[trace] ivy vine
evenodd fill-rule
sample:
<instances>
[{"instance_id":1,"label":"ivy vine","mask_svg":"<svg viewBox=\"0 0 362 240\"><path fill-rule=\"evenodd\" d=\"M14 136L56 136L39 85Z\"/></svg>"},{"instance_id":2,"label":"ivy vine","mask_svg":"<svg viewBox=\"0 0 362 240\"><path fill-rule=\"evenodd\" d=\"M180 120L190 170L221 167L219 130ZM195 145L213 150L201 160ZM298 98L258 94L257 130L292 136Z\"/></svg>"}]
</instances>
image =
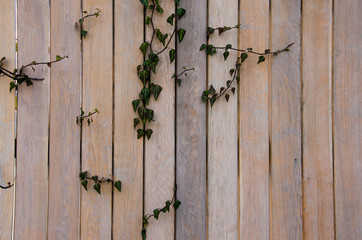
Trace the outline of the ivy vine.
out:
<instances>
[{"instance_id":1,"label":"ivy vine","mask_svg":"<svg viewBox=\"0 0 362 240\"><path fill-rule=\"evenodd\" d=\"M7 186L4 186L0 185L0 188L3 189L7 189L11 188L14 184L11 184L11 182L9 182L8 181Z\"/></svg>"},{"instance_id":2,"label":"ivy vine","mask_svg":"<svg viewBox=\"0 0 362 240\"><path fill-rule=\"evenodd\" d=\"M83 39L87 37L88 31L84 29L83 24L86 18L92 17L96 17L97 18L100 14L101 10L98 8L96 8L96 12L92 13L88 13L88 11L82 11L82 18L81 18L75 23L75 27L79 27L80 29L80 33L81 39Z\"/></svg>"},{"instance_id":3,"label":"ivy vine","mask_svg":"<svg viewBox=\"0 0 362 240\"><path fill-rule=\"evenodd\" d=\"M80 115L76 117L76 123L80 126L82 126L84 120L86 120L88 125L89 126L93 121L93 120L92 116L96 114L99 114L99 111L96 107L93 111L94 112L89 112L86 116L85 113L82 108L81 110L81 114Z\"/></svg>"},{"instance_id":4,"label":"ivy vine","mask_svg":"<svg viewBox=\"0 0 362 240\"><path fill-rule=\"evenodd\" d=\"M121 192L121 181L115 181L109 178L103 178L105 177L99 178L98 174L90 177L89 175L88 177L88 171L84 171L79 174L79 177L81 181L81 185L83 186L86 191L88 191L88 185L89 181L87 180L90 180L94 182L93 188L95 189L97 193L101 195L101 184L104 183L112 183L113 186L120 192Z\"/></svg>"}]
</instances>

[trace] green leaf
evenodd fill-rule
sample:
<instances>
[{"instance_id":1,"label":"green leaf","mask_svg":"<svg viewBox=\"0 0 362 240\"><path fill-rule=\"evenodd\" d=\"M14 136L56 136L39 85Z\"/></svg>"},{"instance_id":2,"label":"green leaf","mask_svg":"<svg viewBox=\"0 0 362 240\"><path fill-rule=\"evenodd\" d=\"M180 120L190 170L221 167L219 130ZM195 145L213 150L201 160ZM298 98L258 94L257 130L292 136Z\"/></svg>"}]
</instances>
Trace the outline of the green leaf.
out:
<instances>
[{"instance_id":1,"label":"green leaf","mask_svg":"<svg viewBox=\"0 0 362 240\"><path fill-rule=\"evenodd\" d=\"M152 109L146 109L146 117L149 122L151 122L153 120L154 112Z\"/></svg>"},{"instance_id":2,"label":"green leaf","mask_svg":"<svg viewBox=\"0 0 362 240\"><path fill-rule=\"evenodd\" d=\"M209 94L213 94L212 95L216 93L216 92L212 84L211 83L209 90L208 89Z\"/></svg>"},{"instance_id":3,"label":"green leaf","mask_svg":"<svg viewBox=\"0 0 362 240\"><path fill-rule=\"evenodd\" d=\"M98 181L98 176L96 175L91 177L93 178L92 179L96 182Z\"/></svg>"},{"instance_id":4,"label":"green leaf","mask_svg":"<svg viewBox=\"0 0 362 240\"><path fill-rule=\"evenodd\" d=\"M177 15L180 20L186 13L186 10L182 8L178 8L176 12Z\"/></svg>"},{"instance_id":5,"label":"green leaf","mask_svg":"<svg viewBox=\"0 0 362 240\"><path fill-rule=\"evenodd\" d=\"M58 55L56 55L56 61L58 61L62 59L62 57Z\"/></svg>"},{"instance_id":6,"label":"green leaf","mask_svg":"<svg viewBox=\"0 0 362 240\"><path fill-rule=\"evenodd\" d=\"M80 180L85 180L88 172L86 171L84 172L82 172L79 174Z\"/></svg>"},{"instance_id":7,"label":"green leaf","mask_svg":"<svg viewBox=\"0 0 362 240\"><path fill-rule=\"evenodd\" d=\"M137 139L139 139L144 136L144 130L143 129L139 129L137 130L138 136L137 134Z\"/></svg>"},{"instance_id":8,"label":"green leaf","mask_svg":"<svg viewBox=\"0 0 362 240\"><path fill-rule=\"evenodd\" d=\"M165 46L165 42L168 36L168 34L162 34L162 32L158 29L156 29L156 36L159 41L164 45L162 46Z\"/></svg>"},{"instance_id":9,"label":"green leaf","mask_svg":"<svg viewBox=\"0 0 362 240\"><path fill-rule=\"evenodd\" d=\"M222 93L225 89L226 88L222 87L220 89L220 93Z\"/></svg>"},{"instance_id":10,"label":"green leaf","mask_svg":"<svg viewBox=\"0 0 362 240\"><path fill-rule=\"evenodd\" d=\"M150 72L146 70L142 70L139 75L140 80L142 81L144 85L145 85L148 78L150 74Z\"/></svg>"},{"instance_id":11,"label":"green leaf","mask_svg":"<svg viewBox=\"0 0 362 240\"><path fill-rule=\"evenodd\" d=\"M230 96L231 95L227 94L225 96L227 103L229 100Z\"/></svg>"},{"instance_id":12,"label":"green leaf","mask_svg":"<svg viewBox=\"0 0 362 240\"><path fill-rule=\"evenodd\" d=\"M146 88L143 88L140 93L139 96L140 99L144 101L146 105L148 105L151 94L151 93L150 89Z\"/></svg>"},{"instance_id":13,"label":"green leaf","mask_svg":"<svg viewBox=\"0 0 362 240\"><path fill-rule=\"evenodd\" d=\"M147 50L149 46L149 43L147 42L143 42L145 43L142 43L139 49L140 49L144 56L146 55Z\"/></svg>"},{"instance_id":14,"label":"green leaf","mask_svg":"<svg viewBox=\"0 0 362 240\"><path fill-rule=\"evenodd\" d=\"M199 50L201 51L205 49L206 49L207 45L205 44L203 44L201 45Z\"/></svg>"},{"instance_id":15,"label":"green leaf","mask_svg":"<svg viewBox=\"0 0 362 240\"><path fill-rule=\"evenodd\" d=\"M230 76L232 76L235 71L235 69L230 69L229 74L230 72Z\"/></svg>"},{"instance_id":16,"label":"green leaf","mask_svg":"<svg viewBox=\"0 0 362 240\"><path fill-rule=\"evenodd\" d=\"M177 82L179 87L181 86L182 79L178 79L180 78L176 79Z\"/></svg>"},{"instance_id":17,"label":"green leaf","mask_svg":"<svg viewBox=\"0 0 362 240\"><path fill-rule=\"evenodd\" d=\"M229 80L228 81L227 79L226 84L228 88L231 84L231 81Z\"/></svg>"},{"instance_id":18,"label":"green leaf","mask_svg":"<svg viewBox=\"0 0 362 240\"><path fill-rule=\"evenodd\" d=\"M81 30L80 33L82 38L86 38L86 36L88 32L89 31L83 30Z\"/></svg>"},{"instance_id":19,"label":"green leaf","mask_svg":"<svg viewBox=\"0 0 362 240\"><path fill-rule=\"evenodd\" d=\"M87 180L83 180L81 183L85 190L87 191L88 189L87 190L88 181Z\"/></svg>"},{"instance_id":20,"label":"green leaf","mask_svg":"<svg viewBox=\"0 0 362 240\"><path fill-rule=\"evenodd\" d=\"M186 30L181 28L180 28L177 33L178 35L179 42L181 43L184 38L185 34L186 34Z\"/></svg>"},{"instance_id":21,"label":"green leaf","mask_svg":"<svg viewBox=\"0 0 362 240\"><path fill-rule=\"evenodd\" d=\"M271 50L269 49L265 49L265 53L267 54L270 53Z\"/></svg>"},{"instance_id":22,"label":"green leaf","mask_svg":"<svg viewBox=\"0 0 362 240\"><path fill-rule=\"evenodd\" d=\"M136 127L140 122L140 120L138 118L134 118L134 130Z\"/></svg>"},{"instance_id":23,"label":"green leaf","mask_svg":"<svg viewBox=\"0 0 362 240\"><path fill-rule=\"evenodd\" d=\"M142 229L142 233L141 231L142 235L142 240L146 240L146 229Z\"/></svg>"},{"instance_id":24,"label":"green leaf","mask_svg":"<svg viewBox=\"0 0 362 240\"><path fill-rule=\"evenodd\" d=\"M138 109L138 113L142 121L143 119L145 122L147 115L146 115L147 113L147 109L143 106L142 106Z\"/></svg>"},{"instance_id":25,"label":"green leaf","mask_svg":"<svg viewBox=\"0 0 362 240\"><path fill-rule=\"evenodd\" d=\"M227 52L226 50L223 54L224 58L225 61L228 57L229 55L229 54L228 50Z\"/></svg>"},{"instance_id":26,"label":"green leaf","mask_svg":"<svg viewBox=\"0 0 362 240\"><path fill-rule=\"evenodd\" d=\"M162 90L162 87L158 85L152 84L151 83L150 89L152 93L153 94L156 101L158 100L159 95Z\"/></svg>"},{"instance_id":27,"label":"green leaf","mask_svg":"<svg viewBox=\"0 0 362 240\"><path fill-rule=\"evenodd\" d=\"M213 106L216 101L216 97L213 97L209 99L211 106L212 108Z\"/></svg>"},{"instance_id":28,"label":"green leaf","mask_svg":"<svg viewBox=\"0 0 362 240\"><path fill-rule=\"evenodd\" d=\"M232 93L235 94L235 87L234 87L232 88L231 89Z\"/></svg>"},{"instance_id":29,"label":"green leaf","mask_svg":"<svg viewBox=\"0 0 362 240\"><path fill-rule=\"evenodd\" d=\"M101 195L101 185L98 183L94 185L94 189L98 192L97 193Z\"/></svg>"},{"instance_id":30,"label":"green leaf","mask_svg":"<svg viewBox=\"0 0 362 240\"><path fill-rule=\"evenodd\" d=\"M231 44L227 44L225 50L226 51L230 49L231 47L232 49L232 45Z\"/></svg>"},{"instance_id":31,"label":"green leaf","mask_svg":"<svg viewBox=\"0 0 362 240\"><path fill-rule=\"evenodd\" d=\"M176 5L179 6L180 0L175 0Z\"/></svg>"},{"instance_id":32,"label":"green leaf","mask_svg":"<svg viewBox=\"0 0 362 240\"><path fill-rule=\"evenodd\" d=\"M148 7L148 0L140 0L140 1L144 6Z\"/></svg>"},{"instance_id":33,"label":"green leaf","mask_svg":"<svg viewBox=\"0 0 362 240\"><path fill-rule=\"evenodd\" d=\"M167 19L167 23L168 23L173 26L175 15L176 14L171 14Z\"/></svg>"},{"instance_id":34,"label":"green leaf","mask_svg":"<svg viewBox=\"0 0 362 240\"><path fill-rule=\"evenodd\" d=\"M145 24L148 25L150 24L152 20L150 16L147 16L145 20Z\"/></svg>"},{"instance_id":35,"label":"green leaf","mask_svg":"<svg viewBox=\"0 0 362 240\"><path fill-rule=\"evenodd\" d=\"M139 99L132 101L132 105L133 105L134 112L136 112L138 107L141 102L141 100Z\"/></svg>"},{"instance_id":36,"label":"green leaf","mask_svg":"<svg viewBox=\"0 0 362 240\"><path fill-rule=\"evenodd\" d=\"M209 36L214 33L216 29L209 27L207 29L207 36Z\"/></svg>"},{"instance_id":37,"label":"green leaf","mask_svg":"<svg viewBox=\"0 0 362 240\"><path fill-rule=\"evenodd\" d=\"M177 210L178 208L181 204L182 203L178 200L177 199L173 205L174 209Z\"/></svg>"},{"instance_id":38,"label":"green leaf","mask_svg":"<svg viewBox=\"0 0 362 240\"><path fill-rule=\"evenodd\" d=\"M154 217L157 221L159 217L160 210L156 209L152 212L154 213Z\"/></svg>"},{"instance_id":39,"label":"green leaf","mask_svg":"<svg viewBox=\"0 0 362 240\"><path fill-rule=\"evenodd\" d=\"M148 139L150 139L153 132L153 130L151 129L147 129L145 132L146 135Z\"/></svg>"},{"instance_id":40,"label":"green leaf","mask_svg":"<svg viewBox=\"0 0 362 240\"><path fill-rule=\"evenodd\" d=\"M10 82L10 86L9 90L11 93L12 89L16 88L16 86L15 82Z\"/></svg>"},{"instance_id":41,"label":"green leaf","mask_svg":"<svg viewBox=\"0 0 362 240\"><path fill-rule=\"evenodd\" d=\"M120 192L121 192L121 181L117 181L114 183L114 187Z\"/></svg>"},{"instance_id":42,"label":"green leaf","mask_svg":"<svg viewBox=\"0 0 362 240\"><path fill-rule=\"evenodd\" d=\"M160 5L158 4L157 3L156 10L156 11L162 14L164 11Z\"/></svg>"},{"instance_id":43,"label":"green leaf","mask_svg":"<svg viewBox=\"0 0 362 240\"><path fill-rule=\"evenodd\" d=\"M247 59L248 55L247 53L242 53L240 57L241 57L241 62L243 62Z\"/></svg>"},{"instance_id":44,"label":"green leaf","mask_svg":"<svg viewBox=\"0 0 362 240\"><path fill-rule=\"evenodd\" d=\"M263 56L259 56L259 59L257 64L258 64L265 61L265 57Z\"/></svg>"},{"instance_id":45,"label":"green leaf","mask_svg":"<svg viewBox=\"0 0 362 240\"><path fill-rule=\"evenodd\" d=\"M169 51L170 63L172 63L175 59L175 57L176 53L174 49L172 49Z\"/></svg>"}]
</instances>

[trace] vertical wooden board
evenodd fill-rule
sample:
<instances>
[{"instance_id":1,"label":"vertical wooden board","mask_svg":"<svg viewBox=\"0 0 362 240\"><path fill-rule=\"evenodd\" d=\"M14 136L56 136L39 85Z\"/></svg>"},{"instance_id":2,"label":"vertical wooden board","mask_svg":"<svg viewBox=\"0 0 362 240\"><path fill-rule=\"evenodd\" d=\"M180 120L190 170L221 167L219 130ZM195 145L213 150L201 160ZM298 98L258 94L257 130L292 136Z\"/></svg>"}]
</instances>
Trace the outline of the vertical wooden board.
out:
<instances>
[{"instance_id":1,"label":"vertical wooden board","mask_svg":"<svg viewBox=\"0 0 362 240\"><path fill-rule=\"evenodd\" d=\"M133 123L134 113L131 102L136 98L142 88L142 84L137 75L137 66L143 62L143 57L139 47L143 41L144 25L143 17L144 11L143 5L138 1L115 1L114 18L115 23L114 36L115 51L114 52L115 69L114 112L115 119L114 126L114 176L115 180L121 180L122 184L122 192L114 191L113 211L113 239L141 239L143 203L143 141L136 138L138 133L134 130Z\"/></svg>"},{"instance_id":2,"label":"vertical wooden board","mask_svg":"<svg viewBox=\"0 0 362 240\"><path fill-rule=\"evenodd\" d=\"M271 67L271 180L271 235L272 239L302 239L302 194L301 171L301 77L300 48L301 8L299 0L273 0L271 7L271 19L272 23L271 36L271 49L280 49L292 42L295 42L290 52L284 53L272 58Z\"/></svg>"},{"instance_id":3,"label":"vertical wooden board","mask_svg":"<svg viewBox=\"0 0 362 240\"><path fill-rule=\"evenodd\" d=\"M211 109L208 105L208 213L208 224L207 228L209 240L228 239L233 240L238 239L238 132L238 128L237 124L238 120L237 112L238 92L231 96L228 104L223 96L219 99ZM208 22L210 27L235 26L238 22L238 0L232 0L222 1L216 0L209 0ZM234 68L237 55L235 52L230 52L229 58L225 62L221 51L214 56L210 56L208 60L208 85L212 84L218 92L221 87L226 87L226 81L230 78L229 69ZM217 32L210 37L209 43L218 46L224 46L231 44L236 47L238 44L238 33L236 29L219 36Z\"/></svg>"},{"instance_id":4,"label":"vertical wooden board","mask_svg":"<svg viewBox=\"0 0 362 240\"><path fill-rule=\"evenodd\" d=\"M269 239L269 129L269 72L268 63L256 64L258 61L258 56L250 54L241 68L240 101L239 105L240 129L239 155L240 189L240 239ZM256 51L261 52L269 48L269 0L260 0L254 1L242 0L240 3L240 13L239 48L244 49L251 47Z\"/></svg>"},{"instance_id":5,"label":"vertical wooden board","mask_svg":"<svg viewBox=\"0 0 362 240\"><path fill-rule=\"evenodd\" d=\"M25 83L20 85L18 93L17 147L17 169L15 213L15 239L46 239L47 228L48 172L48 131L49 109L49 68L46 66L35 66L36 71L28 70L27 73L33 77L44 78L44 81L34 82L33 86L27 87ZM36 0L32 1L24 0L18 0L18 65L20 67L33 61L41 62L50 60L49 51L50 6L48 0Z\"/></svg>"},{"instance_id":6,"label":"vertical wooden board","mask_svg":"<svg viewBox=\"0 0 362 240\"><path fill-rule=\"evenodd\" d=\"M80 110L80 96L81 90L80 85L81 55L79 30L74 28L74 22L80 17L81 5L80 1L68 0L64 1L56 0L51 1L51 27L50 31L51 39L51 59L56 59L56 55L65 56L70 57L58 63L53 64L51 68L50 101L50 133L49 174L49 204L48 239L78 239L80 226L79 215L80 186L78 177L80 166L80 129L75 120Z\"/></svg>"},{"instance_id":7,"label":"vertical wooden board","mask_svg":"<svg viewBox=\"0 0 362 240\"><path fill-rule=\"evenodd\" d=\"M187 33L185 38L181 44L178 44L177 51L177 68L178 74L184 70L183 67L194 67L196 72L190 72L187 77L182 77L183 80L180 87L177 86L177 107L176 130L177 143L176 182L178 187L177 196L182 203L176 214L176 239L187 239L191 240L206 239L206 130L206 105L201 100L200 95L205 88L207 79L206 78L207 71L205 54L198 51L201 45L207 41L205 31L207 24L207 0L189 1L181 1L181 7L187 11L186 15L178 22L178 27L186 29Z\"/></svg>"},{"instance_id":8,"label":"vertical wooden board","mask_svg":"<svg viewBox=\"0 0 362 240\"><path fill-rule=\"evenodd\" d=\"M154 110L155 113L154 118L155 122L148 123L147 127L153 129L153 134L151 138L145 142L145 191L144 214L152 214L153 209L163 207L166 201L171 199L173 195L173 190L175 183L175 83L172 77L175 72L175 67L174 63L170 64L170 60L168 54L169 51L165 51L159 56L160 62L157 67L157 74L152 76L152 81L156 84L160 85L163 89L157 101L152 98L148 107ZM161 215L158 221L152 219L147 228L147 239L169 240L174 238L174 211L171 206L171 212ZM162 15L156 12L154 18L155 28L159 28L161 32L171 34L173 30L172 26L166 22L167 17L173 13L175 9L174 1L160 0L159 2L165 12ZM153 45L154 51L159 51L164 48L156 38ZM147 40L151 39L152 30L151 26L146 26L146 32ZM175 49L175 41L173 39L168 47Z\"/></svg>"},{"instance_id":9,"label":"vertical wooden board","mask_svg":"<svg viewBox=\"0 0 362 240\"><path fill-rule=\"evenodd\" d=\"M83 110L87 113L97 108L100 113L93 116L94 122L89 126L85 123L83 124L82 137L82 171L88 171L90 175L97 175L102 178L112 178L112 135L113 73L113 15L112 11L113 4L113 0L83 0L83 10L93 13L98 7L101 11L98 18L89 18L84 21L84 29L88 31L87 37L83 40ZM101 184L101 196L93 188L93 181L89 181L88 192L82 188L81 195L81 239L111 239L112 205L112 186L108 183Z\"/></svg>"},{"instance_id":10,"label":"vertical wooden board","mask_svg":"<svg viewBox=\"0 0 362 240\"><path fill-rule=\"evenodd\" d=\"M331 102L332 64L332 1L321 1L303 0L302 52L303 100L303 230L305 239L334 239L333 185L333 165L331 139Z\"/></svg>"},{"instance_id":11,"label":"vertical wooden board","mask_svg":"<svg viewBox=\"0 0 362 240\"><path fill-rule=\"evenodd\" d=\"M335 202L336 234L337 239L362 239L362 205L361 201L362 195L362 185L361 128L362 124L361 117L361 94L362 90L361 77L362 64L360 59L362 50L361 46L362 38L361 30L362 26L362 19L361 17L362 5L360 1L355 0L351 1L334 1L334 36L333 97L333 101L334 111L333 115L334 125L334 163L335 185Z\"/></svg>"},{"instance_id":12,"label":"vertical wooden board","mask_svg":"<svg viewBox=\"0 0 362 240\"><path fill-rule=\"evenodd\" d=\"M2 76L0 79L0 121L1 125L0 132L0 185L7 186L8 182L14 183L13 177L14 169L15 119L15 91L9 92L9 84L12 79ZM14 1L0 1L0 32L2 33L0 36L0 58L6 57L6 61L3 66L7 69L12 70L15 66L15 5ZM13 204L14 187L7 189L0 189L0 239L11 239L12 234Z\"/></svg>"}]
</instances>

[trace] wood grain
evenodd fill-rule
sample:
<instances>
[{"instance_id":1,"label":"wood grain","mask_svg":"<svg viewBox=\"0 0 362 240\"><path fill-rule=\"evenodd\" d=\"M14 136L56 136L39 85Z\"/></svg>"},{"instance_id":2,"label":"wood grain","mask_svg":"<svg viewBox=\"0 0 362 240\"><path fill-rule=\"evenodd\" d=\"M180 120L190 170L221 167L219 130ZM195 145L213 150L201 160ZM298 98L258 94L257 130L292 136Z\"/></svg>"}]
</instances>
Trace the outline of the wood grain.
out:
<instances>
[{"instance_id":1,"label":"wood grain","mask_svg":"<svg viewBox=\"0 0 362 240\"><path fill-rule=\"evenodd\" d=\"M44 78L44 81L34 82L33 86L27 87L25 83L19 86L18 95L17 146L17 178L15 210L15 240L30 239L35 239L39 240L46 239L47 227L48 191L48 137L49 105L49 77L50 69L46 66L35 66L36 71L28 70L27 73L34 77ZM50 10L49 1L43 0L18 0L18 65L21 66L29 63L33 61L41 62L50 60L49 52L50 38Z\"/></svg>"},{"instance_id":2,"label":"wood grain","mask_svg":"<svg viewBox=\"0 0 362 240\"><path fill-rule=\"evenodd\" d=\"M89 175L98 175L99 177L112 178L112 109L113 99L112 95L113 81L113 27L112 10L113 2L110 0L83 0L83 10L90 12L95 12L98 7L101 11L99 18L88 18L84 23L84 28L89 32L83 42L83 108L86 113L97 108L101 112L93 117L94 122L89 126L83 123L82 136L82 171L89 171ZM88 192L82 188L81 195L81 239L111 239L112 205L112 188L111 184L104 183L101 187L101 196L96 192L90 183Z\"/></svg>"},{"instance_id":3,"label":"wood grain","mask_svg":"<svg viewBox=\"0 0 362 240\"><path fill-rule=\"evenodd\" d=\"M207 228L209 240L217 240L221 239L230 240L238 239L238 133L238 111L237 107L238 97L238 93L234 93L227 104L225 98L220 98L212 108L208 105L208 224ZM216 0L209 0L208 22L210 27L235 26L238 22L238 0L232 0L222 1ZM221 87L226 86L226 80L230 79L229 70L234 67L237 55L235 52L231 52L226 62L224 61L221 50L216 56L210 56L208 60L208 85L212 84L218 92ZM209 43L218 46L224 46L227 44L238 45L238 32L234 30L219 36L217 32L209 38Z\"/></svg>"},{"instance_id":4,"label":"wood grain","mask_svg":"<svg viewBox=\"0 0 362 240\"><path fill-rule=\"evenodd\" d=\"M113 234L113 239L141 239L143 203L143 141L136 138L138 133L134 130L133 123L133 119L136 115L133 110L131 102L136 98L142 88L142 84L137 75L137 66L143 62L143 56L139 48L143 41L144 25L143 17L144 9L142 4L138 1L115 1L114 16L114 43L115 65L114 114L115 118L114 127L114 179L122 181L122 192L114 191Z\"/></svg>"},{"instance_id":5,"label":"wood grain","mask_svg":"<svg viewBox=\"0 0 362 240\"><path fill-rule=\"evenodd\" d=\"M299 0L274 0L271 6L271 49L280 49L292 42L295 42L289 52L281 54L271 60L271 172L271 235L272 239L302 239L302 199L301 164L301 75L300 48L301 8Z\"/></svg>"},{"instance_id":6,"label":"wood grain","mask_svg":"<svg viewBox=\"0 0 362 240\"><path fill-rule=\"evenodd\" d=\"M175 67L174 63L170 64L168 50L160 55L160 62L157 67L157 75L152 75L152 81L156 84L160 85L163 89L156 103L152 97L148 107L155 111L154 120L156 121L148 124L149 128L153 129L153 134L150 140L146 140L145 145L145 167L144 214L152 214L153 209L163 207L166 201L171 199L173 195L173 190L175 183L175 83L172 77L175 72ZM166 240L173 239L174 233L174 211L172 207L170 213L162 214L158 221L151 220L147 228L147 239L151 239ZM159 2L164 10L164 14L155 13L154 21L155 25L161 32L171 34L173 30L172 26L166 22L165 18L173 13L175 9L174 1L160 0ZM154 48L157 52L163 48L162 44L155 38ZM147 40L152 33L152 29L149 25L146 29ZM169 47L175 49L175 41L172 40Z\"/></svg>"},{"instance_id":7,"label":"wood grain","mask_svg":"<svg viewBox=\"0 0 362 240\"><path fill-rule=\"evenodd\" d=\"M307 0L303 2L303 23L302 27L303 37L302 42L303 66L302 70L303 82L303 210L303 234L305 239L334 239L334 221L333 198L333 167L332 148L331 109L332 61L332 1L315 1Z\"/></svg>"},{"instance_id":8,"label":"wood grain","mask_svg":"<svg viewBox=\"0 0 362 240\"><path fill-rule=\"evenodd\" d=\"M186 239L193 240L206 239L206 134L206 104L201 101L200 95L205 88L207 79L206 57L205 54L198 51L201 45L207 41L205 31L207 24L207 1L203 0L195 1L190 0L181 2L180 7L186 9L187 13L178 23L178 27L187 29L187 34L185 39L177 48L177 69L178 73L182 72L184 67L194 67L195 71L189 73L187 77L182 77L183 80L180 87L177 86L176 131L177 141L176 154L177 158L176 167L176 182L178 187L177 194L178 198L182 203L176 214L176 239Z\"/></svg>"},{"instance_id":9,"label":"wood grain","mask_svg":"<svg viewBox=\"0 0 362 240\"><path fill-rule=\"evenodd\" d=\"M269 239L269 170L269 69L268 64L269 58L267 58L267 62L257 65L258 60L258 56L250 54L241 68L241 81L239 95L240 100L239 105L240 129L239 155L240 193L240 239ZM251 47L258 52L264 52L264 50L269 48L269 0L260 0L254 1L242 0L240 3L240 13L239 48L244 49Z\"/></svg>"},{"instance_id":10,"label":"wood grain","mask_svg":"<svg viewBox=\"0 0 362 240\"><path fill-rule=\"evenodd\" d=\"M80 1L68 0L64 1L58 0L51 1L51 27L50 31L51 41L51 59L56 59L56 55L65 56L70 57L60 62L52 65L50 72L51 77L50 92L50 123L49 184L49 204L48 239L78 239L80 226L79 212L80 190L79 177L78 177L80 166L80 129L75 120L80 111L80 99L81 87L80 83L81 65L81 50L79 30L74 27L74 23L79 17L81 10L81 6Z\"/></svg>"},{"instance_id":11,"label":"wood grain","mask_svg":"<svg viewBox=\"0 0 362 240\"><path fill-rule=\"evenodd\" d=\"M361 32L362 24L362 20L361 16L362 6L361 2L356 0L348 1L338 1L334 1L334 62L333 71L334 75L333 90L333 105L334 111L333 115L334 125L334 163L335 185L335 203L336 235L337 239L351 239L356 240L362 238L362 205L361 201L362 195L362 184L361 129L362 123L361 112L361 94L362 90L361 77L361 68L362 70L361 58L362 46L361 48L362 36Z\"/></svg>"},{"instance_id":12,"label":"wood grain","mask_svg":"<svg viewBox=\"0 0 362 240\"><path fill-rule=\"evenodd\" d=\"M15 91L9 92L9 85L12 79L2 76L0 79L0 121L1 125L0 132L0 185L7 186L8 182L14 183L14 171L15 119ZM6 57L6 63L2 66L12 71L15 67L15 9L15 3L12 1L0 1L0 32L2 33L0 36L0 58ZM14 187L6 190L0 190L0 239L11 239L12 235L13 203Z\"/></svg>"}]
</instances>

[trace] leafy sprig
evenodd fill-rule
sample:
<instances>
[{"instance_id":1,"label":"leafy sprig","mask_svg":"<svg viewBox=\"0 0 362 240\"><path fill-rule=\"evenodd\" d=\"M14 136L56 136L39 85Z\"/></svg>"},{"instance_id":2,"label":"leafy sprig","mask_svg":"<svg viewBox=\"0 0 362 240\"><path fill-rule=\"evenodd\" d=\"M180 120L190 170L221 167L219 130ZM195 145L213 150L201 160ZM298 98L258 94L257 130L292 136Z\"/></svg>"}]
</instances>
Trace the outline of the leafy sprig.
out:
<instances>
[{"instance_id":1,"label":"leafy sprig","mask_svg":"<svg viewBox=\"0 0 362 240\"><path fill-rule=\"evenodd\" d=\"M165 213L170 212L170 208L172 205L174 209L177 210L181 204L181 202L180 201L176 199L176 193L177 189L175 186L174 191L173 198L170 200L168 200L166 201L164 206L163 207L154 209L152 214L147 214L143 216L143 219L142 232L141 232L143 240L147 239L146 238L146 229L149 224L150 217L155 219L158 220L161 213Z\"/></svg>"},{"instance_id":2,"label":"leafy sprig","mask_svg":"<svg viewBox=\"0 0 362 240\"><path fill-rule=\"evenodd\" d=\"M3 189L7 189L11 188L14 184L12 184L9 182L8 181L7 186L4 186L0 185L0 188Z\"/></svg>"},{"instance_id":3,"label":"leafy sprig","mask_svg":"<svg viewBox=\"0 0 362 240\"><path fill-rule=\"evenodd\" d=\"M93 121L92 115L93 116L95 114L99 114L99 110L96 108L92 111L94 112L89 112L86 116L85 113L82 108L81 110L81 114L80 115L76 117L76 122L80 127L85 119L86 120L88 125L89 126Z\"/></svg>"},{"instance_id":4,"label":"leafy sprig","mask_svg":"<svg viewBox=\"0 0 362 240\"><path fill-rule=\"evenodd\" d=\"M208 38L217 31L218 31L219 35L219 36L223 33L229 31L233 29L238 29L240 26L240 24L238 24L232 27L231 26L217 27L218 28L207 27L207 38Z\"/></svg>"},{"instance_id":5,"label":"leafy sprig","mask_svg":"<svg viewBox=\"0 0 362 240\"><path fill-rule=\"evenodd\" d=\"M31 63L24 65L19 68L16 68L12 71L6 69L3 65L6 59L5 57L1 58L0 63L0 77L1 75L2 74L14 80L10 82L10 92L15 88L17 89L18 86L25 82L27 86L29 86L33 85L33 81L41 81L45 79L43 78L37 78L31 77L28 75L24 73L27 68L31 68L35 73L35 69L34 66L41 65L47 65L49 68L54 63L58 62L64 59L64 58L68 58L68 56L64 56L62 57L58 55L57 55L55 60L47 62L40 62L32 61Z\"/></svg>"},{"instance_id":6,"label":"leafy sprig","mask_svg":"<svg viewBox=\"0 0 362 240\"><path fill-rule=\"evenodd\" d=\"M121 192L121 181L115 181L109 178L103 178L105 177L100 178L96 175L89 177L87 171L86 171L79 173L79 177L81 181L81 185L83 186L86 191L88 191L88 180L90 180L94 182L93 188L95 189L98 194L101 194L101 184L106 182L107 183L112 183L113 186L120 192Z\"/></svg>"},{"instance_id":7,"label":"leafy sprig","mask_svg":"<svg viewBox=\"0 0 362 240\"><path fill-rule=\"evenodd\" d=\"M80 33L81 39L85 38L87 36L88 32L89 31L85 30L84 31L83 24L86 18L92 17L96 17L97 18L100 14L101 10L98 8L96 8L96 12L90 14L88 11L83 11L82 14L82 18L79 19L78 22L75 23L75 27L80 27Z\"/></svg>"},{"instance_id":8,"label":"leafy sprig","mask_svg":"<svg viewBox=\"0 0 362 240\"><path fill-rule=\"evenodd\" d=\"M174 27L172 33L165 33L156 27L154 20L156 13L162 15L164 11L158 0L139 0L144 5L146 12L145 24L153 30L149 41L145 41L140 45L139 50L143 53L144 59L143 63L137 66L137 72L139 79L142 83L143 87L137 98L132 101L133 110L139 115L133 119L134 128L136 129L138 139L147 137L149 140L153 134L153 130L147 127L147 123L154 121L154 110L148 107L152 96L157 101L162 91L162 86L158 85L151 77L152 72L155 76L160 59L159 56L167 50L171 64L176 60L176 50L172 48L169 48L171 41L176 36L180 44L183 40L187 31L182 28L177 28L177 21L181 19L186 14L186 10L179 7L179 0L175 0L176 5L177 7L176 12L167 17L166 22ZM155 50L153 45L156 38L163 46L161 50ZM174 75L176 82L180 83L182 74L177 77Z\"/></svg>"}]
</instances>

